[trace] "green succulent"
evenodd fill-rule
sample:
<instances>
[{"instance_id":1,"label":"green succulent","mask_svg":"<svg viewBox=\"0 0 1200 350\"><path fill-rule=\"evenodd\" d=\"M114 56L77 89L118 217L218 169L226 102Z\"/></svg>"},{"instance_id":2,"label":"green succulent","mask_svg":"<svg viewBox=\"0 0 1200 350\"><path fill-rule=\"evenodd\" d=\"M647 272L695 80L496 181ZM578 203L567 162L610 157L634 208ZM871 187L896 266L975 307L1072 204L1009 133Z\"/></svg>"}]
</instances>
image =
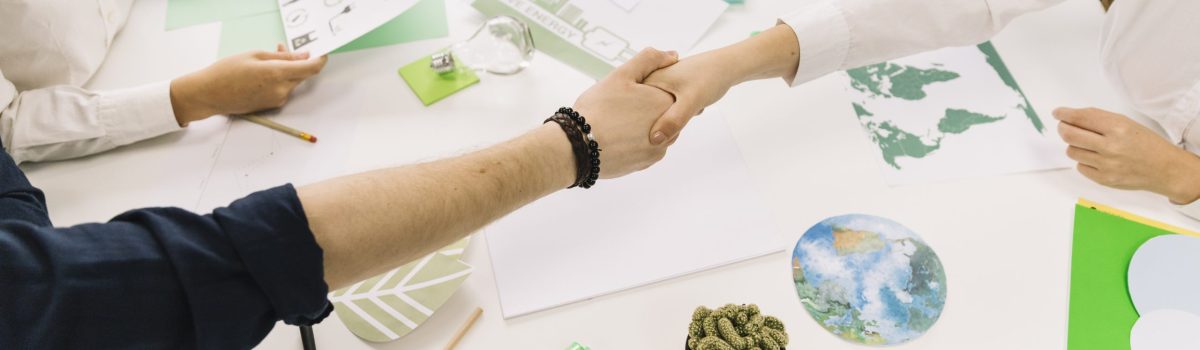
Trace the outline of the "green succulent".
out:
<instances>
[{"instance_id":1,"label":"green succulent","mask_svg":"<svg viewBox=\"0 0 1200 350\"><path fill-rule=\"evenodd\" d=\"M762 315L756 304L740 305L728 304L714 310L701 306L695 310L689 328L687 350L780 350L785 348L789 340L783 324L778 318Z\"/></svg>"}]
</instances>

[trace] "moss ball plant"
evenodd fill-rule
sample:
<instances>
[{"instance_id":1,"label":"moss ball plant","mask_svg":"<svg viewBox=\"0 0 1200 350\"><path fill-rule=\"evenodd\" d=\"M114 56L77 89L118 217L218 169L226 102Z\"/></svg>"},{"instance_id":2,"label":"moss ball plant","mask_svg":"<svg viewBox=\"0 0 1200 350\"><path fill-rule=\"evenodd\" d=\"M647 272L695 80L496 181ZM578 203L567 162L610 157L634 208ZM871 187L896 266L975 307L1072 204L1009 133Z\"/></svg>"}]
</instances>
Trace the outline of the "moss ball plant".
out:
<instances>
[{"instance_id":1,"label":"moss ball plant","mask_svg":"<svg viewBox=\"0 0 1200 350\"><path fill-rule=\"evenodd\" d=\"M783 350L789 341L783 324L778 318L762 315L756 304L740 305L728 304L714 310L701 306L695 310L689 327L686 350Z\"/></svg>"}]
</instances>

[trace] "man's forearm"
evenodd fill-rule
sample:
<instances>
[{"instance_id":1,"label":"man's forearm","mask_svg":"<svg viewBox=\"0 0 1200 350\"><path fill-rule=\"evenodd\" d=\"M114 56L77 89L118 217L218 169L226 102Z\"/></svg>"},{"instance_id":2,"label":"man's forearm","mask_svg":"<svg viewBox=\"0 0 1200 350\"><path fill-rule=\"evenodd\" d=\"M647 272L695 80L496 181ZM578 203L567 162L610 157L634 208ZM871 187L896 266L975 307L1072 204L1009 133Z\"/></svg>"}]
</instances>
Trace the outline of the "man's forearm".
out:
<instances>
[{"instance_id":1,"label":"man's forearm","mask_svg":"<svg viewBox=\"0 0 1200 350\"><path fill-rule=\"evenodd\" d=\"M424 164L381 170L338 178L300 188L298 192L311 228L324 253L326 281L334 289L379 274L457 240L496 219L530 202L570 185L575 177L574 159L566 135L552 122L507 143L459 157Z\"/></svg>"}]
</instances>

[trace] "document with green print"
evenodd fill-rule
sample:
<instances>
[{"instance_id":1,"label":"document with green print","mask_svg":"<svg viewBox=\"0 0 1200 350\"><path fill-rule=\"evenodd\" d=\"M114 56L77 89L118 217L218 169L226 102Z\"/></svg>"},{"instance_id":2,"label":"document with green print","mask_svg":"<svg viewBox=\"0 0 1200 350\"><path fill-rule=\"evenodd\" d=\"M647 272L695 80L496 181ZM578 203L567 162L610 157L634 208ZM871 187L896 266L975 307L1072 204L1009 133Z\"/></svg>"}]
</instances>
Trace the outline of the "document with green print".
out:
<instances>
[{"instance_id":1,"label":"document with green print","mask_svg":"<svg viewBox=\"0 0 1200 350\"><path fill-rule=\"evenodd\" d=\"M729 4L719 0L641 0L629 9L612 1L594 0L474 0L471 5L488 16L507 15L527 23L531 28L537 48L596 79L600 79L615 67L621 65L643 48L652 47L662 50L674 50L685 54L714 23Z\"/></svg>"},{"instance_id":2,"label":"document with green print","mask_svg":"<svg viewBox=\"0 0 1200 350\"><path fill-rule=\"evenodd\" d=\"M871 142L876 144L887 181L893 185L939 181L971 177L1064 168L1072 163L1064 155L1065 145L1038 115L991 43L987 42L976 46L949 48L853 69L846 71L853 110Z\"/></svg>"}]
</instances>

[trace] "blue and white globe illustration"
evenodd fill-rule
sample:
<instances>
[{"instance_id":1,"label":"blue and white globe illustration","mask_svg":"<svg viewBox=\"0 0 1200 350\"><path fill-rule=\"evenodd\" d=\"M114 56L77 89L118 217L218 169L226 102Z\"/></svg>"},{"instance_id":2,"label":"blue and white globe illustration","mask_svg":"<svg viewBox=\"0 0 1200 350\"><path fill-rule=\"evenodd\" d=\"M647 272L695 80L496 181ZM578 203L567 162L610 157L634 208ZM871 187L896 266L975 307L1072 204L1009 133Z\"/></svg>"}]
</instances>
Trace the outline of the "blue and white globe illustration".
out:
<instances>
[{"instance_id":1,"label":"blue and white globe illustration","mask_svg":"<svg viewBox=\"0 0 1200 350\"><path fill-rule=\"evenodd\" d=\"M793 252L792 263L794 283L801 303L818 323L836 336L851 342L874 345L890 345L903 343L921 336L936 322L941 314L947 294L945 275L940 260L934 252L916 233L889 219L868 215L852 214L826 219L809 229L798 241Z\"/></svg>"}]
</instances>

